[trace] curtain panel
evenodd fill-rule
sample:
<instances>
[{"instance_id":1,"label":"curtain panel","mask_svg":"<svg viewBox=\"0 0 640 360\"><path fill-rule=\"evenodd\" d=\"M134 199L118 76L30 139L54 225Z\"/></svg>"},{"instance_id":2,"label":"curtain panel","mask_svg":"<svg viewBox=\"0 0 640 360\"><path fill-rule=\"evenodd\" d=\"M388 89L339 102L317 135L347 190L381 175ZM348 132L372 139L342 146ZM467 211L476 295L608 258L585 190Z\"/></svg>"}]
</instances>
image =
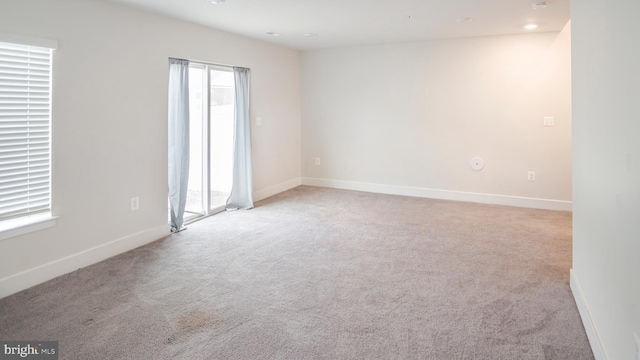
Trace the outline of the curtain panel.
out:
<instances>
[{"instance_id":1,"label":"curtain panel","mask_svg":"<svg viewBox=\"0 0 640 360\"><path fill-rule=\"evenodd\" d=\"M253 208L252 187L251 137L250 128L250 93L249 89L250 69L238 67L234 67L235 91L235 117L234 138L233 161L233 176L231 193L226 203L226 210L249 209Z\"/></svg>"},{"instance_id":2,"label":"curtain panel","mask_svg":"<svg viewBox=\"0 0 640 360\"><path fill-rule=\"evenodd\" d=\"M171 225L171 232L178 232L183 229L184 213L186 204L189 168L189 79L188 75L189 61L170 58L169 63L168 123L168 178Z\"/></svg>"}]
</instances>

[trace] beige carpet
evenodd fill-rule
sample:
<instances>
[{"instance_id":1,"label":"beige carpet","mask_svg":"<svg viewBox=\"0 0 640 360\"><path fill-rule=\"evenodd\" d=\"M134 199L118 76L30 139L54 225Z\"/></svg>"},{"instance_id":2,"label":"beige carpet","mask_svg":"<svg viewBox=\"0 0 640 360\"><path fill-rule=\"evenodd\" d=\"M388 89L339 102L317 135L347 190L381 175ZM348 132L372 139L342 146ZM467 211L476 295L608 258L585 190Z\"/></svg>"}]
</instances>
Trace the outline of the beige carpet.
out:
<instances>
[{"instance_id":1,"label":"beige carpet","mask_svg":"<svg viewBox=\"0 0 640 360\"><path fill-rule=\"evenodd\" d=\"M224 213L190 225L188 230L0 300L0 340L60 340L60 359L513 359L593 359L568 283L571 260L571 213L567 213L303 187L299 187L258 203L254 210Z\"/></svg>"}]
</instances>

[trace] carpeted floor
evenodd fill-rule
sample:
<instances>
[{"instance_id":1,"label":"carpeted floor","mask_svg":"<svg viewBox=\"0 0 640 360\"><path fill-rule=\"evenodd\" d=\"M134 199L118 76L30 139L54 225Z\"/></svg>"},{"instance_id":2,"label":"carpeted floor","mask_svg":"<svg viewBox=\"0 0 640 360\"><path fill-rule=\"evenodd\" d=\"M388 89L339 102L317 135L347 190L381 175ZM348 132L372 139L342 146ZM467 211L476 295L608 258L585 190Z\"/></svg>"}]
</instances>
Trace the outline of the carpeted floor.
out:
<instances>
[{"instance_id":1,"label":"carpeted floor","mask_svg":"<svg viewBox=\"0 0 640 360\"><path fill-rule=\"evenodd\" d=\"M0 340L60 340L60 359L507 359L594 359L568 285L571 260L571 213L354 192L302 186L260 202L255 209L220 214L190 225L185 231L0 300Z\"/></svg>"}]
</instances>

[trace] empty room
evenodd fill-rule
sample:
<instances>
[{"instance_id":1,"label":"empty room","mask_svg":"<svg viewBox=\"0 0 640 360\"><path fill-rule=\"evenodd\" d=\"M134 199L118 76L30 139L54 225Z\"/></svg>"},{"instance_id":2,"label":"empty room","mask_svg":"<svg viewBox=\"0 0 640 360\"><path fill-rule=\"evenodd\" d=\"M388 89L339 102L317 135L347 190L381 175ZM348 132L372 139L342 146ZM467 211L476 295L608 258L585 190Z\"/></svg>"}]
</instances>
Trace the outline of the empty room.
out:
<instances>
[{"instance_id":1,"label":"empty room","mask_svg":"<svg viewBox=\"0 0 640 360\"><path fill-rule=\"evenodd\" d=\"M640 3L627 0L349 1L165 0L0 0L0 358L122 359L640 359L640 199L639 44L635 22Z\"/></svg>"}]
</instances>

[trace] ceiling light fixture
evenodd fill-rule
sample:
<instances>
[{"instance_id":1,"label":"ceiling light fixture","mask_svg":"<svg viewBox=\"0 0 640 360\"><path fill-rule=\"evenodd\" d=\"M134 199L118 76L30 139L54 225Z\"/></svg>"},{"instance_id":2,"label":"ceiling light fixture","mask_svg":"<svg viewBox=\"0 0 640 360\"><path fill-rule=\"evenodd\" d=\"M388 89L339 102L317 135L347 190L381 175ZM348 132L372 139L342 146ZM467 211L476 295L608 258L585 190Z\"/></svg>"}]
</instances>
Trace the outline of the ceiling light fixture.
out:
<instances>
[{"instance_id":1,"label":"ceiling light fixture","mask_svg":"<svg viewBox=\"0 0 640 360\"><path fill-rule=\"evenodd\" d=\"M470 17L461 17L456 19L456 22L461 23L465 23L472 22L474 19Z\"/></svg>"},{"instance_id":2,"label":"ceiling light fixture","mask_svg":"<svg viewBox=\"0 0 640 360\"><path fill-rule=\"evenodd\" d=\"M532 8L535 10L539 9L543 9L547 7L548 6L548 2L544 1L533 1L531 4Z\"/></svg>"},{"instance_id":3,"label":"ceiling light fixture","mask_svg":"<svg viewBox=\"0 0 640 360\"><path fill-rule=\"evenodd\" d=\"M282 35L279 33L270 31L265 33L268 35L272 36L276 36L275 37Z\"/></svg>"},{"instance_id":4,"label":"ceiling light fixture","mask_svg":"<svg viewBox=\"0 0 640 360\"><path fill-rule=\"evenodd\" d=\"M224 3L226 1L224 0L207 0L208 3L213 4L215 5Z\"/></svg>"},{"instance_id":5,"label":"ceiling light fixture","mask_svg":"<svg viewBox=\"0 0 640 360\"><path fill-rule=\"evenodd\" d=\"M524 25L523 27L528 30L532 30L537 28L539 26L536 24L526 24L528 25Z\"/></svg>"},{"instance_id":6,"label":"ceiling light fixture","mask_svg":"<svg viewBox=\"0 0 640 360\"><path fill-rule=\"evenodd\" d=\"M309 38L316 37L319 35L315 33L307 32L309 33L305 33L304 36Z\"/></svg>"}]
</instances>

